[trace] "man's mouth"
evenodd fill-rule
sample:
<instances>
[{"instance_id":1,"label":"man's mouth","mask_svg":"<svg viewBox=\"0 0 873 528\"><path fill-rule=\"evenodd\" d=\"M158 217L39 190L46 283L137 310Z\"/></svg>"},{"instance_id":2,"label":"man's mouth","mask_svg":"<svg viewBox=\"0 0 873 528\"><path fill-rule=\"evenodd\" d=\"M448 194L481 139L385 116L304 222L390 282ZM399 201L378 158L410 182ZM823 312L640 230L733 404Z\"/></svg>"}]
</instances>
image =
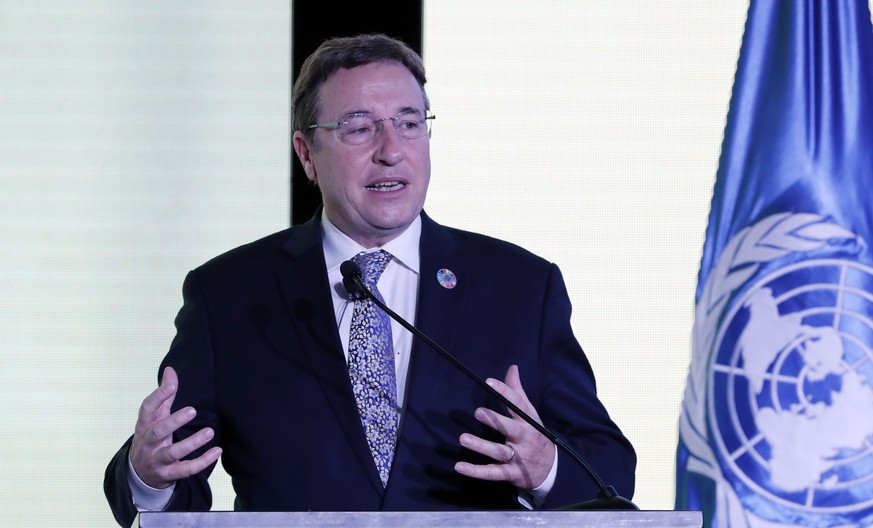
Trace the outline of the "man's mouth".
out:
<instances>
[{"instance_id":1,"label":"man's mouth","mask_svg":"<svg viewBox=\"0 0 873 528\"><path fill-rule=\"evenodd\" d=\"M383 192L387 192L396 191L402 189L406 185L404 182L396 181L388 181L386 182L381 182L372 184L367 186L366 189L372 191Z\"/></svg>"}]
</instances>

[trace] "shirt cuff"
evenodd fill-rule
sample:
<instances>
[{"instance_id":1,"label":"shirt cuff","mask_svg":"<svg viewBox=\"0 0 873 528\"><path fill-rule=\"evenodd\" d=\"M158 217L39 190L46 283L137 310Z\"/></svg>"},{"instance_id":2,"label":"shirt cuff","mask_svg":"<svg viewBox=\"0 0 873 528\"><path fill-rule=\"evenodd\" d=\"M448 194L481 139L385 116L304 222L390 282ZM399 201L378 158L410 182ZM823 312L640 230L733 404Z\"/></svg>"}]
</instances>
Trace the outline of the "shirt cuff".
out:
<instances>
[{"instance_id":1,"label":"shirt cuff","mask_svg":"<svg viewBox=\"0 0 873 528\"><path fill-rule=\"evenodd\" d=\"M541 485L531 490L519 490L518 501L521 505L530 510L537 508L543 504L547 495L552 488L556 479L558 463L558 458L557 445L554 446L555 454L553 464L549 474Z\"/></svg>"},{"instance_id":2,"label":"shirt cuff","mask_svg":"<svg viewBox=\"0 0 873 528\"><path fill-rule=\"evenodd\" d=\"M128 456L128 476L127 481L131 491L132 501L138 512L149 511L164 511L172 498L175 487L175 482L166 488L162 489L154 488L144 483L136 473Z\"/></svg>"}]
</instances>

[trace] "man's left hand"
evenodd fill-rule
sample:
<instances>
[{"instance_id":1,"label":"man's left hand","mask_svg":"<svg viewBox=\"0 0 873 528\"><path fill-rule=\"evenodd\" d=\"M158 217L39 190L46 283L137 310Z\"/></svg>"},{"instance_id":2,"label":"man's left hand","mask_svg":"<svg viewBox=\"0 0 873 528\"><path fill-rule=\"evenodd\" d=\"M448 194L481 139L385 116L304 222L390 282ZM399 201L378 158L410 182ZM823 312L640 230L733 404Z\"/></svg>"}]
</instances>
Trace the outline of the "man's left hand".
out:
<instances>
[{"instance_id":1,"label":"man's left hand","mask_svg":"<svg viewBox=\"0 0 873 528\"><path fill-rule=\"evenodd\" d=\"M468 433L461 434L459 441L462 446L493 459L495 463L479 465L461 461L455 464L455 469L458 473L474 478L493 481L508 481L520 489L529 490L537 488L546 480L553 466L555 454L555 445L529 424L512 412L507 417L490 409L480 407L475 410L474 417L480 422L502 434L506 438L504 443L493 442ZM538 423L542 423L536 410L530 402L522 388L517 365L510 365L503 382L492 378L486 380L488 384L512 403L532 417Z\"/></svg>"}]
</instances>

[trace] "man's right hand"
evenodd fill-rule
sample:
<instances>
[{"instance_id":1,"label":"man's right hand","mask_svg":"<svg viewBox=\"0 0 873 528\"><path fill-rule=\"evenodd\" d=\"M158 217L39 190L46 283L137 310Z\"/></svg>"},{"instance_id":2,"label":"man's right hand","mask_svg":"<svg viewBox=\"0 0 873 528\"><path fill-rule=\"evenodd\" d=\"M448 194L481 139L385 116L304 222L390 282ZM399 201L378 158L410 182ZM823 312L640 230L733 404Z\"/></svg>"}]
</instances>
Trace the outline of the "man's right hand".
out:
<instances>
[{"instance_id":1,"label":"man's right hand","mask_svg":"<svg viewBox=\"0 0 873 528\"><path fill-rule=\"evenodd\" d=\"M173 433L196 417L196 410L191 407L182 408L171 414L170 410L178 389L178 376L172 367L166 367L161 385L145 398L140 407L130 452L130 461L138 477L149 486L160 489L168 487L178 480L194 475L217 461L222 451L220 447L213 447L194 460L180 460L210 441L215 434L211 427L204 428L177 443L173 443Z\"/></svg>"}]
</instances>

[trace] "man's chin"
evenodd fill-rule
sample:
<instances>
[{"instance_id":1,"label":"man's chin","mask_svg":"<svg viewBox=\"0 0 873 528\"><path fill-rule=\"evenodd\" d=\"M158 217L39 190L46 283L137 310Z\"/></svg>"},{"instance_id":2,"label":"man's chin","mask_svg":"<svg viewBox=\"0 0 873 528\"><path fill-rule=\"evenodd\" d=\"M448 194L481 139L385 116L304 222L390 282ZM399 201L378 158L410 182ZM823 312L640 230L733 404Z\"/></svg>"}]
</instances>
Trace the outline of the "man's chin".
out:
<instances>
[{"instance_id":1,"label":"man's chin","mask_svg":"<svg viewBox=\"0 0 873 528\"><path fill-rule=\"evenodd\" d=\"M421 211L421 207L417 209L405 208L401 210L394 209L380 212L380 214L374 215L370 220L369 224L379 231L387 232L403 231L417 218Z\"/></svg>"},{"instance_id":2,"label":"man's chin","mask_svg":"<svg viewBox=\"0 0 873 528\"><path fill-rule=\"evenodd\" d=\"M413 214L407 214L397 218L392 217L379 219L370 223L373 235L382 238L386 237L393 238L403 233L413 222L419 215L420 211Z\"/></svg>"}]
</instances>

